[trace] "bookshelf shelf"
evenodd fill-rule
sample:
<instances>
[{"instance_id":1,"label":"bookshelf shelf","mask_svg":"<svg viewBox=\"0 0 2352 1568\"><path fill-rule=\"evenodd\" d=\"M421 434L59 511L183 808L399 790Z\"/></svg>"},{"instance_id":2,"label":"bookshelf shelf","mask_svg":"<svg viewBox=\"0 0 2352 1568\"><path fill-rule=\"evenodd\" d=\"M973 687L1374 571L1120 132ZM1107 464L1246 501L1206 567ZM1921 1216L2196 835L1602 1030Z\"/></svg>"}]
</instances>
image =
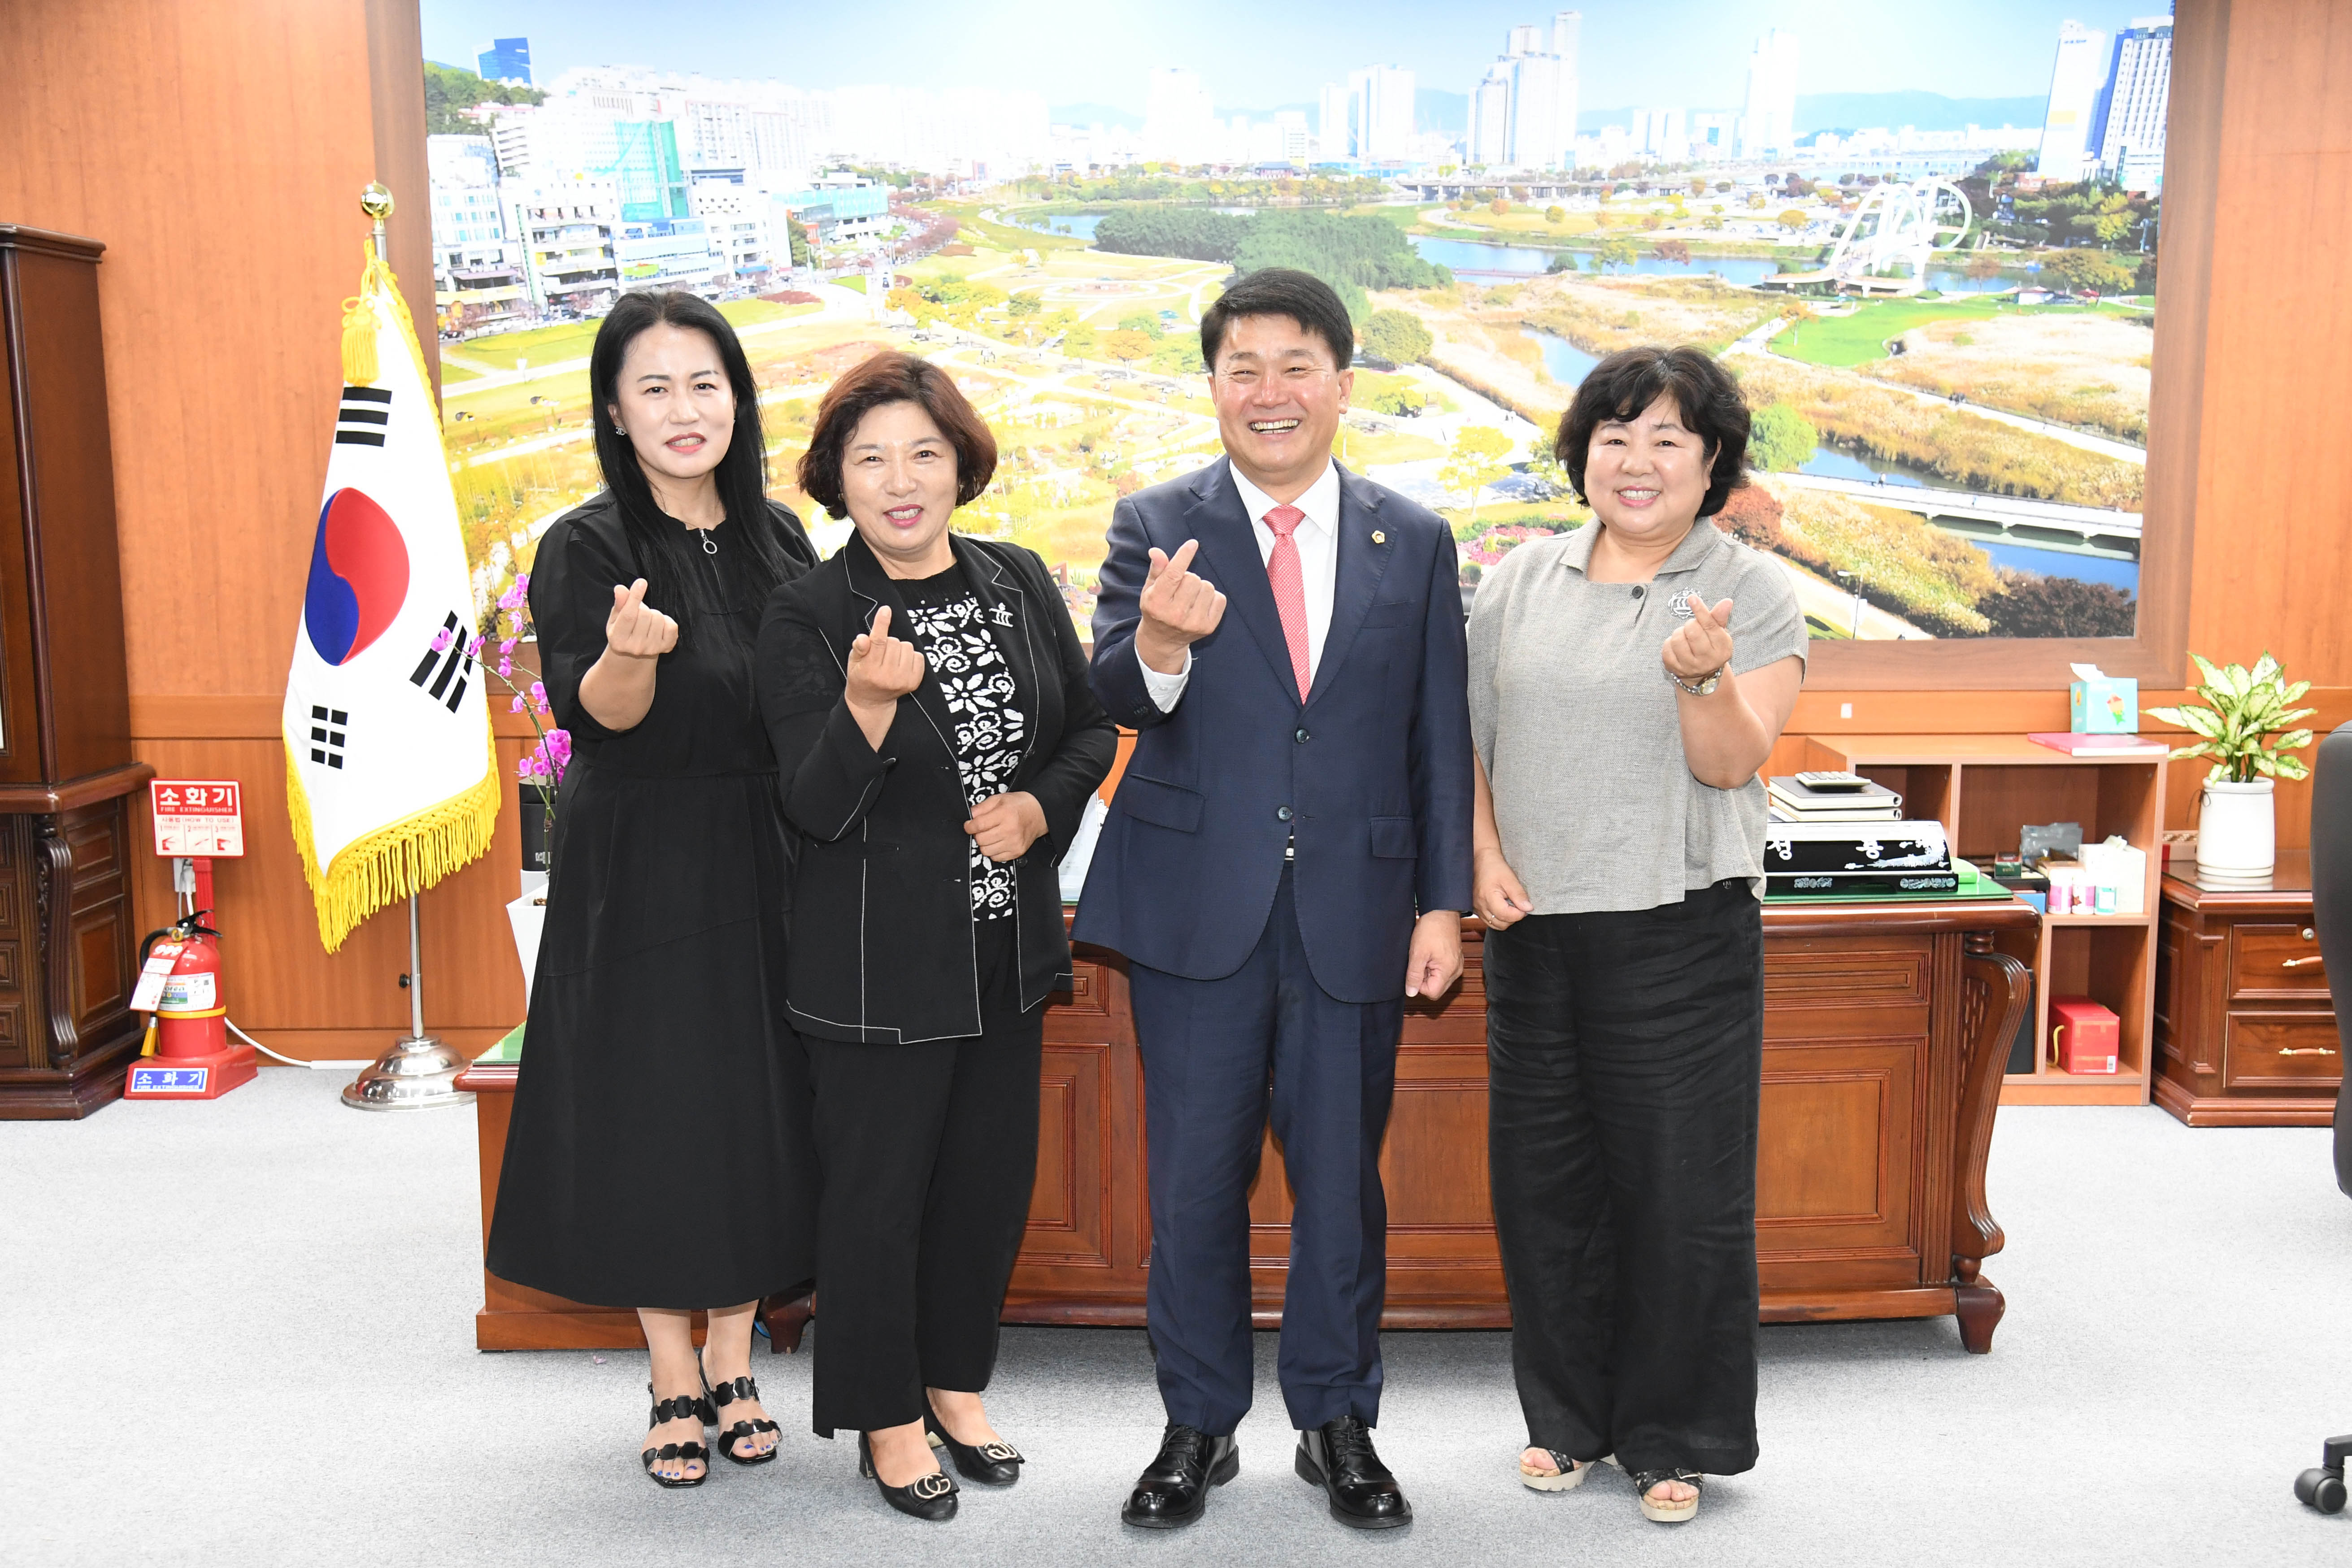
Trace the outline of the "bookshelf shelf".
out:
<instances>
[{"instance_id":1,"label":"bookshelf shelf","mask_svg":"<svg viewBox=\"0 0 2352 1568\"><path fill-rule=\"evenodd\" d=\"M2142 914L2045 915L2035 933L2002 939L2000 946L2032 970L2032 1070L2004 1075L2003 1104L2137 1104L2147 1102L2150 1078L2165 757L2067 754L2016 735L1808 736L1802 768L1857 772L1903 794L1906 818L1942 821L1956 857L1983 862L2016 850L2022 826L2079 821L2086 843L2118 835L2147 854ZM2057 1068L2049 1047L2048 1005L2053 995L2088 995L2114 1011L2119 1019L2118 1073L2073 1076Z\"/></svg>"}]
</instances>

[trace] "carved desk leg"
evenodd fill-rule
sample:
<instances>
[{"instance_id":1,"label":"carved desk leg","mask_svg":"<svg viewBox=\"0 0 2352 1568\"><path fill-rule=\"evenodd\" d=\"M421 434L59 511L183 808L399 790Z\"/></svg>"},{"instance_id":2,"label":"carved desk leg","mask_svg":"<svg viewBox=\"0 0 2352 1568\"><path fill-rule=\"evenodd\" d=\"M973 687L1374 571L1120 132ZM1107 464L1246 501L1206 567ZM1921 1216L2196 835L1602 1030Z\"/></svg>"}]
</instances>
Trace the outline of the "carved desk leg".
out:
<instances>
[{"instance_id":1,"label":"carved desk leg","mask_svg":"<svg viewBox=\"0 0 2352 1568\"><path fill-rule=\"evenodd\" d=\"M800 1350L804 1331L814 1315L814 1291L803 1288L795 1293L769 1297L761 1305L760 1315L768 1331L772 1353L795 1353Z\"/></svg>"},{"instance_id":2,"label":"carved desk leg","mask_svg":"<svg viewBox=\"0 0 2352 1568\"><path fill-rule=\"evenodd\" d=\"M1960 1161L1950 1242L1956 1311L1963 1344L1970 1353L1987 1353L2006 1304L1999 1289L1980 1274L1981 1259L2001 1249L2006 1237L1989 1212L1985 1185L1986 1168L2009 1045L2024 1018L2029 985L2027 970L2017 959L1993 951L1990 934L1971 932L1964 939L1961 1084L1955 1145Z\"/></svg>"},{"instance_id":3,"label":"carved desk leg","mask_svg":"<svg viewBox=\"0 0 2352 1568\"><path fill-rule=\"evenodd\" d=\"M55 816L34 817L33 850L38 953L42 969L50 1062L58 1067L71 1064L80 1043L74 1000L72 921L76 900L74 856Z\"/></svg>"}]
</instances>

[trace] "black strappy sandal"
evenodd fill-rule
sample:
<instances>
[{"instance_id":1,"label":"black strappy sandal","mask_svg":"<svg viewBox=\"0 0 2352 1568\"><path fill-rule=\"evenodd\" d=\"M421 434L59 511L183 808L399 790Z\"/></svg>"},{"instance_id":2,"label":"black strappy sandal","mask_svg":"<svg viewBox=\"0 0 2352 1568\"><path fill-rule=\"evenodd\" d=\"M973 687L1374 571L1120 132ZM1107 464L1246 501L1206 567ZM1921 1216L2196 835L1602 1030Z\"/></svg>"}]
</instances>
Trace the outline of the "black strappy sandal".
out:
<instances>
[{"instance_id":1,"label":"black strappy sandal","mask_svg":"<svg viewBox=\"0 0 2352 1568\"><path fill-rule=\"evenodd\" d=\"M771 1419L739 1419L718 1436L716 1451L738 1465L751 1466L769 1462L776 1458L780 1445L747 1457L737 1452L734 1445L748 1437L781 1431L778 1423ZM755 1381L747 1374L712 1387L703 1363L701 1348L697 1349L698 1369L703 1386L706 1400L713 1409L710 1424L718 1426L719 1419L716 1412L740 1400L757 1401L759 1396Z\"/></svg>"},{"instance_id":2,"label":"black strappy sandal","mask_svg":"<svg viewBox=\"0 0 2352 1568\"><path fill-rule=\"evenodd\" d=\"M959 1473L968 1479L990 1485L1008 1485L1018 1480L1024 1459L1016 1448L1000 1439L977 1445L964 1445L947 1432L943 1421L926 1401L926 1434L931 1447L947 1451Z\"/></svg>"},{"instance_id":3,"label":"black strappy sandal","mask_svg":"<svg viewBox=\"0 0 2352 1568\"><path fill-rule=\"evenodd\" d=\"M676 1489L697 1487L709 1478L708 1449L698 1440L680 1443L674 1442L641 1450L641 1459L651 1479L664 1488ZM708 1401L697 1395L680 1394L666 1400L656 1399L651 1408L649 1430L669 1421L692 1415L699 1418L701 1426L716 1425L716 1414ZM702 1463L701 1474L674 1479L663 1477L654 1469L656 1463L674 1459ZM650 1382L646 1389L650 1399L655 1394Z\"/></svg>"},{"instance_id":4,"label":"black strappy sandal","mask_svg":"<svg viewBox=\"0 0 2352 1568\"><path fill-rule=\"evenodd\" d=\"M1699 1493L1703 1489L1704 1476L1696 1471L1677 1468L1633 1472L1631 1478L1637 1493L1643 1516L1651 1521L1666 1523L1684 1522L1695 1517L1698 1510ZM1665 1481L1677 1481L1693 1487L1694 1496L1679 1502L1654 1500L1650 1495L1652 1489Z\"/></svg>"}]
</instances>

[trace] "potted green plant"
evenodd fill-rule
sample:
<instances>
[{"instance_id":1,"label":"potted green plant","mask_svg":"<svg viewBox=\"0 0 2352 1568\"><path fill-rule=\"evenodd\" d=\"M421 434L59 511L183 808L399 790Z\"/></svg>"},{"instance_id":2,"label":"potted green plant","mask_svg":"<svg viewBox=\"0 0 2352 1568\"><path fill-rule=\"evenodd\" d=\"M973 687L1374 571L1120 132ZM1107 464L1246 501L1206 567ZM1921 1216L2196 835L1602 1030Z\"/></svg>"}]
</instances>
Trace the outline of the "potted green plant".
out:
<instances>
[{"instance_id":1,"label":"potted green plant","mask_svg":"<svg viewBox=\"0 0 2352 1568\"><path fill-rule=\"evenodd\" d=\"M2207 706L2151 707L2147 716L2189 730L2197 739L2170 752L2173 759L2209 755L2215 760L2204 786L2197 856L2200 871L2247 876L2268 875L2275 862L2274 782L2281 777L2297 781L2309 775L2307 764L2289 753L2311 745L2312 731L2287 728L2316 710L2290 707L2309 689L2309 682L2286 683L2280 664L2266 650L2251 670L2235 663L2219 670L2200 656L2190 654L2204 681L2191 689Z\"/></svg>"}]
</instances>

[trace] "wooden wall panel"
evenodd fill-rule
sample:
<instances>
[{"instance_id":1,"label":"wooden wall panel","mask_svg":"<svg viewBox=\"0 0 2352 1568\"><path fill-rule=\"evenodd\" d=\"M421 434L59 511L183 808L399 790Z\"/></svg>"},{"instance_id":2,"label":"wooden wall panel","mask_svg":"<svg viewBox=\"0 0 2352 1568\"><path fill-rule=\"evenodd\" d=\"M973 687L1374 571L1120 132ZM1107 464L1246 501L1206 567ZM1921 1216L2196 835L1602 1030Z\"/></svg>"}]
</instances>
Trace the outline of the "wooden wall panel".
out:
<instances>
[{"instance_id":1,"label":"wooden wall panel","mask_svg":"<svg viewBox=\"0 0 2352 1568\"><path fill-rule=\"evenodd\" d=\"M373 1055L409 1025L408 995L398 981L409 966L404 914L396 907L364 921L335 955L325 954L317 933L312 901L293 849L285 798L283 749L273 729L265 738L140 740L135 753L164 777L236 778L244 784L247 857L215 862L215 924L221 931L225 996L236 1023L272 1048L300 1058L342 1059ZM485 1049L525 1016L523 981L504 905L517 895L521 858L520 813L509 792L489 853L424 895L420 910L427 1031ZM142 790L132 810L134 900L142 932L167 923L173 909L167 862L153 856L152 819ZM530 742L509 735L499 742L502 767L509 776Z\"/></svg>"},{"instance_id":2,"label":"wooden wall panel","mask_svg":"<svg viewBox=\"0 0 2352 1568\"><path fill-rule=\"evenodd\" d=\"M180 773L241 778L259 811L282 793L274 722L297 616L339 380L334 335L359 265L358 188L382 176L399 198L391 249L415 310L429 293L416 0L15 0L0 7L0 137L34 153L0 163L0 218L98 237L125 590L126 638L138 754ZM2342 584L2352 576L2352 403L2336 395L2352 367L2352 10L2335 0L2180 0L2152 487L2194 482L2195 539L2188 646L2214 658L2249 659L2267 646L2321 688L2323 725L2352 719L2352 637ZM400 921L390 912L364 927L342 957L324 957L283 829L257 821L252 857L221 874L233 996L306 1054L359 1055L337 1031L374 1037L399 1016ZM511 1021L522 1004L501 921L515 864L510 821L496 856L426 897L431 1026L470 1038ZM1801 697L1790 733L2014 731L2064 727L2063 692L2053 690L1840 690L1822 686ZM139 916L152 925L169 909L161 872L139 846ZM2307 792L2290 785L2280 794L2281 843L2307 841ZM2193 820L2197 765L2178 763L2169 784L2171 826ZM1771 765L1795 766L1794 742Z\"/></svg>"},{"instance_id":3,"label":"wooden wall panel","mask_svg":"<svg viewBox=\"0 0 2352 1568\"><path fill-rule=\"evenodd\" d=\"M357 194L374 174L365 8L358 0L254 0L197 6L171 0L19 0L0 8L0 58L10 62L0 131L20 155L0 162L0 211L16 221L98 238L109 247L100 269L123 566L129 674L132 692L282 692L337 403L341 300L353 291L362 263ZM404 216L429 227L422 198Z\"/></svg>"},{"instance_id":4,"label":"wooden wall panel","mask_svg":"<svg viewBox=\"0 0 2352 1568\"><path fill-rule=\"evenodd\" d=\"M358 281L365 227L356 198L372 177L395 191L391 252L413 315L433 319L418 18L415 0L254 0L196 6L172 0L18 0L0 8L0 58L8 67L0 135L26 155L0 162L0 216L104 241L100 278L123 575L125 637L138 755L169 775L236 778L247 786L249 857L218 867L226 984L236 1019L274 1047L300 1057L370 1057L406 1025L404 922L396 910L372 919L334 958L323 953L285 820L283 756L276 731L340 387L340 303ZM491 855L425 897L427 1026L464 1044L488 1045L522 1016L522 984L503 915L520 865L519 825L510 804ZM142 795L132 846L141 931L170 919L168 871L152 854ZM520 742L501 741L509 769Z\"/></svg>"},{"instance_id":5,"label":"wooden wall panel","mask_svg":"<svg viewBox=\"0 0 2352 1568\"><path fill-rule=\"evenodd\" d=\"M2352 406L2342 392L2352 380L2352 8L2336 0L2233 0L2226 8L2229 33L2197 485L2199 533L2189 646L2210 658L2248 662L2269 647L2296 676L2327 685L2352 685L2352 620L2346 612L2352 571ZM2183 5L2183 24L2202 6Z\"/></svg>"}]
</instances>

